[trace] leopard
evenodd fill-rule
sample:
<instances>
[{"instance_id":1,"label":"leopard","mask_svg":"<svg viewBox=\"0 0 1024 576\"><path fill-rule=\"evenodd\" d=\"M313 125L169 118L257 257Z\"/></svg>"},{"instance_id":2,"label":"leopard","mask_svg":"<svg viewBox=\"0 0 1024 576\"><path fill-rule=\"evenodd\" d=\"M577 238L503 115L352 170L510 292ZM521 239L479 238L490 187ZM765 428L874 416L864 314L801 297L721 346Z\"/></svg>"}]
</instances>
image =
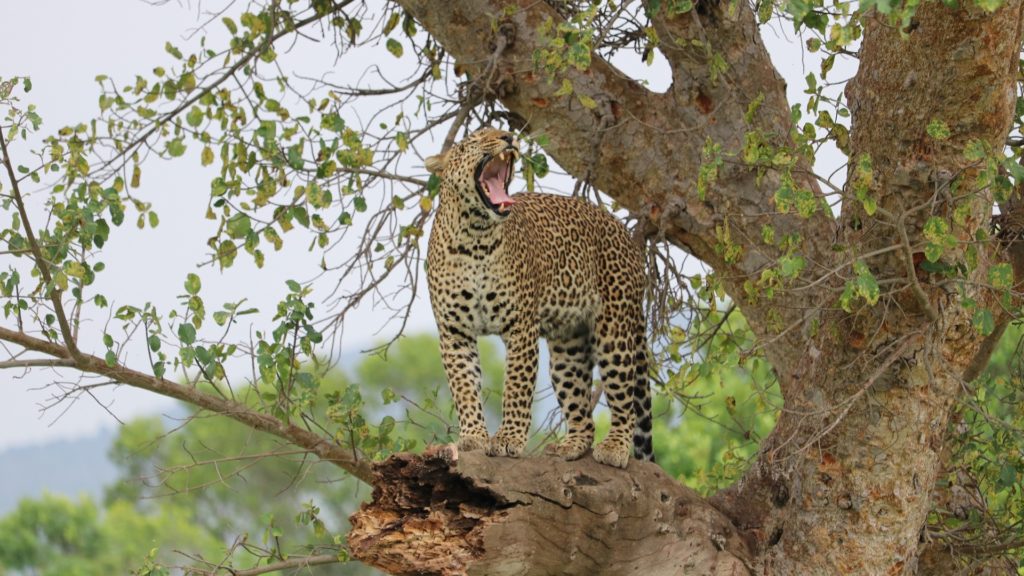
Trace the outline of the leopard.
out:
<instances>
[{"instance_id":1,"label":"leopard","mask_svg":"<svg viewBox=\"0 0 1024 576\"><path fill-rule=\"evenodd\" d=\"M488 126L472 133L443 153L425 159L425 168L438 179L438 205L428 243L426 266L428 291L439 334L439 349L458 417L458 448L465 451L483 449L488 456L519 457L527 446L538 367L540 339L546 339L550 358L550 375L567 431L561 441L544 448L547 454L576 461L590 451L597 462L624 469L633 455L636 459L654 461L644 298L646 283L644 249L613 214L587 200L564 195L532 192L508 194L521 153L515 134ZM501 422L494 437L488 435L481 398L478 337L497 334L506 346L506 367L501 406ZM594 447L593 397L592 389L595 361L612 418L607 436Z\"/></svg>"}]
</instances>

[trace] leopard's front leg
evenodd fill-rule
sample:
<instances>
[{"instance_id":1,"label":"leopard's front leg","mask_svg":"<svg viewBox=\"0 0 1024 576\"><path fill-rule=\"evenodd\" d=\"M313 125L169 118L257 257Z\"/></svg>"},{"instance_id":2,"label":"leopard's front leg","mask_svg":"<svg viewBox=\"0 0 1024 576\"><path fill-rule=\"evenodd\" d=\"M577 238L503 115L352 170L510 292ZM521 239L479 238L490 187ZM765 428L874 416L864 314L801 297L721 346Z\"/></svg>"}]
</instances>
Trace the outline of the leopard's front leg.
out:
<instances>
[{"instance_id":1,"label":"leopard's front leg","mask_svg":"<svg viewBox=\"0 0 1024 576\"><path fill-rule=\"evenodd\" d=\"M502 456L519 457L525 448L532 417L532 405L538 365L539 326L536 322L517 322L508 335L503 336L507 350L506 371L502 407L502 422L497 433L489 442L486 453L491 456Z\"/></svg>"},{"instance_id":2,"label":"leopard's front leg","mask_svg":"<svg viewBox=\"0 0 1024 576\"><path fill-rule=\"evenodd\" d=\"M488 442L488 434L483 414L480 392L480 381L481 377L476 340L460 331L446 327L441 327L440 346L444 366L452 396L458 412L459 426L458 448L465 450L474 450L486 447Z\"/></svg>"}]
</instances>

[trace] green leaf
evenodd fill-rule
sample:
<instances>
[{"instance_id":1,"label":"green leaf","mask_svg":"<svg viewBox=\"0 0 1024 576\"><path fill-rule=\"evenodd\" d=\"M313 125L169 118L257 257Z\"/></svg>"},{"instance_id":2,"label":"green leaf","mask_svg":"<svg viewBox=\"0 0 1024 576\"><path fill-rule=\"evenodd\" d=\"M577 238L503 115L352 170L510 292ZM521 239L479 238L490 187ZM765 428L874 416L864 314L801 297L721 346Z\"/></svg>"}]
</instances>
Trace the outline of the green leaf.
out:
<instances>
[{"instance_id":1,"label":"green leaf","mask_svg":"<svg viewBox=\"0 0 1024 576\"><path fill-rule=\"evenodd\" d=\"M219 264L224 268L230 267L232 265L237 254L237 248L230 240L224 240L218 245L217 256Z\"/></svg>"},{"instance_id":2,"label":"green leaf","mask_svg":"<svg viewBox=\"0 0 1024 576\"><path fill-rule=\"evenodd\" d=\"M972 324L979 334L983 336L987 336L993 332L995 327L993 315L988 309L980 309L975 312L972 318Z\"/></svg>"},{"instance_id":3,"label":"green leaf","mask_svg":"<svg viewBox=\"0 0 1024 576\"><path fill-rule=\"evenodd\" d=\"M165 45L165 51L172 56L177 59L182 59L183 56L180 50L174 46L168 41Z\"/></svg>"},{"instance_id":4,"label":"green leaf","mask_svg":"<svg viewBox=\"0 0 1024 576\"><path fill-rule=\"evenodd\" d=\"M869 216L873 216L877 210L877 200L872 196L867 196L867 195L862 198L862 204L866 214Z\"/></svg>"},{"instance_id":5,"label":"green leaf","mask_svg":"<svg viewBox=\"0 0 1024 576\"><path fill-rule=\"evenodd\" d=\"M324 129L339 133L343 131L345 127L345 122L336 112L332 112L324 115L321 119L321 128Z\"/></svg>"},{"instance_id":6,"label":"green leaf","mask_svg":"<svg viewBox=\"0 0 1024 576\"><path fill-rule=\"evenodd\" d=\"M390 432L394 430L395 426L395 421L393 417L389 416L384 416L381 421L378 427L378 434L381 436L387 436Z\"/></svg>"},{"instance_id":7,"label":"green leaf","mask_svg":"<svg viewBox=\"0 0 1024 576\"><path fill-rule=\"evenodd\" d=\"M569 95L573 93L573 87L571 82L567 79L563 79L561 86L554 94L554 96L565 96Z\"/></svg>"},{"instance_id":8,"label":"green leaf","mask_svg":"<svg viewBox=\"0 0 1024 576\"><path fill-rule=\"evenodd\" d=\"M928 261L933 263L938 261L941 257L943 253L943 249L941 245L933 243L928 243L925 247L924 253Z\"/></svg>"},{"instance_id":9,"label":"green leaf","mask_svg":"<svg viewBox=\"0 0 1024 576\"><path fill-rule=\"evenodd\" d=\"M667 13L671 16L675 16L681 14L691 11L693 7L693 0L669 0L666 9Z\"/></svg>"},{"instance_id":10,"label":"green leaf","mask_svg":"<svg viewBox=\"0 0 1024 576\"><path fill-rule=\"evenodd\" d=\"M274 62L276 59L276 52L273 50L272 46L268 46L260 55L259 57L261 61L268 63Z\"/></svg>"},{"instance_id":11,"label":"green leaf","mask_svg":"<svg viewBox=\"0 0 1024 576\"><path fill-rule=\"evenodd\" d=\"M797 277L806 265L805 259L798 255L789 255L779 258L779 270L781 275L785 278L791 279Z\"/></svg>"},{"instance_id":12,"label":"green leaf","mask_svg":"<svg viewBox=\"0 0 1024 576\"><path fill-rule=\"evenodd\" d=\"M396 12L392 12L384 26L381 32L385 35L388 35L395 28L399 22L400 16L397 11Z\"/></svg>"},{"instance_id":13,"label":"green leaf","mask_svg":"<svg viewBox=\"0 0 1024 576\"><path fill-rule=\"evenodd\" d=\"M166 145L168 154L172 157L179 157L183 155L186 150L186 146L180 138L169 141Z\"/></svg>"},{"instance_id":14,"label":"green leaf","mask_svg":"<svg viewBox=\"0 0 1024 576\"><path fill-rule=\"evenodd\" d=\"M201 289L201 281L198 275L193 273L189 273L186 280L184 285L187 293L190 295L195 295L199 293Z\"/></svg>"},{"instance_id":15,"label":"green leaf","mask_svg":"<svg viewBox=\"0 0 1024 576\"><path fill-rule=\"evenodd\" d=\"M927 134L934 139L941 141L949 138L951 134L949 126L944 122L937 119L932 119L926 127Z\"/></svg>"},{"instance_id":16,"label":"green leaf","mask_svg":"<svg viewBox=\"0 0 1024 576\"><path fill-rule=\"evenodd\" d=\"M877 282L867 265L862 262L856 262L854 265L854 270L857 275L855 283L855 288L858 294L870 305L876 304L880 296L880 290Z\"/></svg>"},{"instance_id":17,"label":"green leaf","mask_svg":"<svg viewBox=\"0 0 1024 576\"><path fill-rule=\"evenodd\" d=\"M53 277L53 281L55 285L58 289L63 291L68 289L68 282L67 275L62 271L58 271Z\"/></svg>"},{"instance_id":18,"label":"green leaf","mask_svg":"<svg viewBox=\"0 0 1024 576\"><path fill-rule=\"evenodd\" d=\"M113 350L108 350L105 355L105 363L110 367L114 367L117 362L117 356Z\"/></svg>"},{"instance_id":19,"label":"green leaf","mask_svg":"<svg viewBox=\"0 0 1024 576\"><path fill-rule=\"evenodd\" d=\"M190 323L186 323L179 324L178 329L178 336L182 343L186 345L190 345L194 343L196 339L196 331L194 326Z\"/></svg>"},{"instance_id":20,"label":"green leaf","mask_svg":"<svg viewBox=\"0 0 1024 576\"><path fill-rule=\"evenodd\" d=\"M389 52L397 58L399 58L403 55L404 51L403 45L397 39L389 38L386 43L386 47Z\"/></svg>"},{"instance_id":21,"label":"green leaf","mask_svg":"<svg viewBox=\"0 0 1024 576\"><path fill-rule=\"evenodd\" d=\"M990 267L988 274L989 281L995 289L1008 289L1012 288L1014 281L1012 266L1008 263L1001 263Z\"/></svg>"},{"instance_id":22,"label":"green leaf","mask_svg":"<svg viewBox=\"0 0 1024 576\"><path fill-rule=\"evenodd\" d=\"M251 221L248 215L243 213L236 213L228 220L226 228L228 234L231 238L238 239L243 238L248 234L251 229Z\"/></svg>"},{"instance_id":23,"label":"green leaf","mask_svg":"<svg viewBox=\"0 0 1024 576\"><path fill-rule=\"evenodd\" d=\"M585 108L593 110L597 107L596 101L592 98L586 95L581 94L577 94L577 97L580 102Z\"/></svg>"},{"instance_id":24,"label":"green leaf","mask_svg":"<svg viewBox=\"0 0 1024 576\"><path fill-rule=\"evenodd\" d=\"M984 141L977 139L971 139L964 148L964 155L965 159L971 162L977 162L982 160L988 156L988 146Z\"/></svg>"},{"instance_id":25,"label":"green leaf","mask_svg":"<svg viewBox=\"0 0 1024 576\"><path fill-rule=\"evenodd\" d=\"M288 148L287 153L288 164L292 168L296 170L302 169L304 165L302 154L302 144L297 144Z\"/></svg>"},{"instance_id":26,"label":"green leaf","mask_svg":"<svg viewBox=\"0 0 1024 576\"><path fill-rule=\"evenodd\" d=\"M80 280L84 278L86 274L86 269L80 262L70 261L65 266L65 271L68 276L75 278Z\"/></svg>"},{"instance_id":27,"label":"green leaf","mask_svg":"<svg viewBox=\"0 0 1024 576\"><path fill-rule=\"evenodd\" d=\"M188 125L194 127L198 127L202 123L204 116L203 111L197 106L193 106L189 111L186 117L186 121Z\"/></svg>"},{"instance_id":28,"label":"green leaf","mask_svg":"<svg viewBox=\"0 0 1024 576\"><path fill-rule=\"evenodd\" d=\"M923 233L926 239L931 242L940 243L945 241L949 234L949 224L943 219L938 217L932 216L927 221L923 229Z\"/></svg>"}]
</instances>

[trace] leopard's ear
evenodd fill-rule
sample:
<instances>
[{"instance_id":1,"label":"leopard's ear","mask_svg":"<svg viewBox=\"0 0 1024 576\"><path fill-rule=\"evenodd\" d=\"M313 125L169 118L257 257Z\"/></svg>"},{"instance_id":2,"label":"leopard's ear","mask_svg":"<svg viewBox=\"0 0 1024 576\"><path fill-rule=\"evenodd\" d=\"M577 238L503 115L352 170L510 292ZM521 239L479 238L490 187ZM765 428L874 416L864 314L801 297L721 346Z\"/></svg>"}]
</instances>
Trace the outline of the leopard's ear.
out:
<instances>
[{"instance_id":1,"label":"leopard's ear","mask_svg":"<svg viewBox=\"0 0 1024 576\"><path fill-rule=\"evenodd\" d=\"M431 173L437 175L446 167L448 160L448 153L443 153L437 155L431 156L425 159L425 168Z\"/></svg>"}]
</instances>

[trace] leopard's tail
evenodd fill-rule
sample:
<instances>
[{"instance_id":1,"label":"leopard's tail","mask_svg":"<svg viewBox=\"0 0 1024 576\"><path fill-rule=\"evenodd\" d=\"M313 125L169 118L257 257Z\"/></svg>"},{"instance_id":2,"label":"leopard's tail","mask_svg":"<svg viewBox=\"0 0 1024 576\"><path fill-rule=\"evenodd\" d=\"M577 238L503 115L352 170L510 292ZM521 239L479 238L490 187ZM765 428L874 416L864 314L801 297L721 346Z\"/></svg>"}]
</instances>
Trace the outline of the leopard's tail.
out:
<instances>
[{"instance_id":1,"label":"leopard's tail","mask_svg":"<svg viewBox=\"0 0 1024 576\"><path fill-rule=\"evenodd\" d=\"M637 459L655 462L655 457L652 442L652 401L648 375L649 371L646 336L643 324L641 324L636 340L636 347L637 353L635 358L636 382L634 397L635 426L634 435L634 455Z\"/></svg>"}]
</instances>

